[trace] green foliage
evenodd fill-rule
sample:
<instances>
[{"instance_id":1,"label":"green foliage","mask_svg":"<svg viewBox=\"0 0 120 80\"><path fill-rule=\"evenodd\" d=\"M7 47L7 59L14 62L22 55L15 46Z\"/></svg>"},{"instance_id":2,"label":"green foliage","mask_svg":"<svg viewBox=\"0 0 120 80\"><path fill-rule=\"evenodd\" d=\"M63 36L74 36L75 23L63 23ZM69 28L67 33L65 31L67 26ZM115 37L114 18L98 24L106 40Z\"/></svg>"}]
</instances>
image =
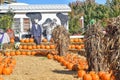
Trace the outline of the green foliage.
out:
<instances>
[{"instance_id":1,"label":"green foliage","mask_svg":"<svg viewBox=\"0 0 120 80\"><path fill-rule=\"evenodd\" d=\"M89 0L85 0L84 2L79 2L81 1L71 3L70 6L72 10L72 11L70 14L69 28L70 27L69 29L70 33L73 33L71 34L79 32L78 30L81 30L80 27L79 21L78 23L80 17L83 16L84 16L84 25L86 29L88 24L89 26L90 21L93 19L95 19L97 21L101 20L103 26L104 28L107 24L108 17L109 18L116 17L120 15L120 0L106 0L106 4L102 5L103 4L98 4L94 2L90 2Z\"/></svg>"},{"instance_id":2,"label":"green foliage","mask_svg":"<svg viewBox=\"0 0 120 80\"><path fill-rule=\"evenodd\" d=\"M11 28L12 27L13 19L14 14L9 10L7 13L0 16L0 28L4 29Z\"/></svg>"}]
</instances>

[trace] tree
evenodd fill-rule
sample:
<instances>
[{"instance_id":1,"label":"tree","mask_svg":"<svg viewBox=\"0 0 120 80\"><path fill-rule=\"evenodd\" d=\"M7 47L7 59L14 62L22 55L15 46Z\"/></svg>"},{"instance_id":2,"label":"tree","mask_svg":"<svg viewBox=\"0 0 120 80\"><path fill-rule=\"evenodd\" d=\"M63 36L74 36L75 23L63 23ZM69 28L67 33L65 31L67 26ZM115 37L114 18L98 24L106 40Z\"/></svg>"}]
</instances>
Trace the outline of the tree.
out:
<instances>
[{"instance_id":1,"label":"tree","mask_svg":"<svg viewBox=\"0 0 120 80\"><path fill-rule=\"evenodd\" d=\"M7 28L11 28L12 26L14 14L15 13L11 12L11 10L7 10L9 11L7 13L2 15L1 17L0 15L0 28L7 29Z\"/></svg>"}]
</instances>

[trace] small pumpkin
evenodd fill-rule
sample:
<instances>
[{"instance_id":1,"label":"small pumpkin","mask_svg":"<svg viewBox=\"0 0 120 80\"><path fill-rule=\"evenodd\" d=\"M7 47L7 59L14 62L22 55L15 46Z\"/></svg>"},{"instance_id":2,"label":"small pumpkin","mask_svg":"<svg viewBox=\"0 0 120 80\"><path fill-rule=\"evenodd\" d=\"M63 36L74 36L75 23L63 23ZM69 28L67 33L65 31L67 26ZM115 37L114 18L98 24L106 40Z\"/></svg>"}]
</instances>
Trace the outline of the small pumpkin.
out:
<instances>
[{"instance_id":1,"label":"small pumpkin","mask_svg":"<svg viewBox=\"0 0 120 80\"><path fill-rule=\"evenodd\" d=\"M55 49L55 45L50 45L50 49Z\"/></svg>"},{"instance_id":2,"label":"small pumpkin","mask_svg":"<svg viewBox=\"0 0 120 80\"><path fill-rule=\"evenodd\" d=\"M49 54L47 56L48 59L52 59L53 57L53 55Z\"/></svg>"},{"instance_id":3,"label":"small pumpkin","mask_svg":"<svg viewBox=\"0 0 120 80\"><path fill-rule=\"evenodd\" d=\"M84 78L82 77L87 73L83 70L80 70L76 73L78 73L78 77L80 78Z\"/></svg>"},{"instance_id":4,"label":"small pumpkin","mask_svg":"<svg viewBox=\"0 0 120 80\"><path fill-rule=\"evenodd\" d=\"M45 49L50 49L50 47L51 46L47 45L46 44Z\"/></svg>"},{"instance_id":5,"label":"small pumpkin","mask_svg":"<svg viewBox=\"0 0 120 80\"><path fill-rule=\"evenodd\" d=\"M14 43L15 41L12 37L10 40L10 43Z\"/></svg>"},{"instance_id":6,"label":"small pumpkin","mask_svg":"<svg viewBox=\"0 0 120 80\"><path fill-rule=\"evenodd\" d=\"M10 54L11 56L15 56L15 51L11 51Z\"/></svg>"},{"instance_id":7,"label":"small pumpkin","mask_svg":"<svg viewBox=\"0 0 120 80\"><path fill-rule=\"evenodd\" d=\"M83 80L92 80L92 78L90 74L86 74L83 76Z\"/></svg>"},{"instance_id":8,"label":"small pumpkin","mask_svg":"<svg viewBox=\"0 0 120 80\"><path fill-rule=\"evenodd\" d=\"M31 42L34 42L34 40L35 39L31 38L30 37L29 42L33 43Z\"/></svg>"}]
</instances>

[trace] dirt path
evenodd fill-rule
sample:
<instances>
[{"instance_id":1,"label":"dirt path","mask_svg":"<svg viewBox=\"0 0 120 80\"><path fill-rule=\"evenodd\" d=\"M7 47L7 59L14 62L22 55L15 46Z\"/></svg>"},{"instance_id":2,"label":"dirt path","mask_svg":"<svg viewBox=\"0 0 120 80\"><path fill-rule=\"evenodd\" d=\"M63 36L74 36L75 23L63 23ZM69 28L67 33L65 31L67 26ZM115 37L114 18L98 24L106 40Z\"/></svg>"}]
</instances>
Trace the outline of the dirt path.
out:
<instances>
[{"instance_id":1,"label":"dirt path","mask_svg":"<svg viewBox=\"0 0 120 80\"><path fill-rule=\"evenodd\" d=\"M56 61L45 58L47 57L35 56L16 56L14 57L17 61L17 63L15 68L12 74L10 75L3 76L3 75L1 76L5 79L3 80L80 80L77 78L75 78L76 74L76 71L70 71L66 69L64 68L66 67L59 65L61 64Z\"/></svg>"}]
</instances>

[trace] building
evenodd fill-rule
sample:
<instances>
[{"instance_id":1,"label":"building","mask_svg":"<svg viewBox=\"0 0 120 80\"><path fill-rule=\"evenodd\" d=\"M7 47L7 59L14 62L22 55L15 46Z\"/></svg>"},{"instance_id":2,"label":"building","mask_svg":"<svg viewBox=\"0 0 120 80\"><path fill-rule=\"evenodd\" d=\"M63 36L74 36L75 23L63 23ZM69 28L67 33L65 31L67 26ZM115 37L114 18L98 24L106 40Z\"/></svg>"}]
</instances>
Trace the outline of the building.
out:
<instances>
[{"instance_id":1,"label":"building","mask_svg":"<svg viewBox=\"0 0 120 80\"><path fill-rule=\"evenodd\" d=\"M56 20L58 21L56 23L59 25L63 25L67 30L68 28L68 12L72 11L71 10L69 6L64 4L58 4L42 5L44 4L40 5L31 5L23 3L11 3L13 4L1 5L0 8L0 13L5 13L10 9L15 13L13 27L12 27L15 33L15 35L21 38L23 38L25 35L30 34L30 29L33 22L34 18L38 18L39 19L39 23L42 27L42 25L55 19Z\"/></svg>"}]
</instances>

